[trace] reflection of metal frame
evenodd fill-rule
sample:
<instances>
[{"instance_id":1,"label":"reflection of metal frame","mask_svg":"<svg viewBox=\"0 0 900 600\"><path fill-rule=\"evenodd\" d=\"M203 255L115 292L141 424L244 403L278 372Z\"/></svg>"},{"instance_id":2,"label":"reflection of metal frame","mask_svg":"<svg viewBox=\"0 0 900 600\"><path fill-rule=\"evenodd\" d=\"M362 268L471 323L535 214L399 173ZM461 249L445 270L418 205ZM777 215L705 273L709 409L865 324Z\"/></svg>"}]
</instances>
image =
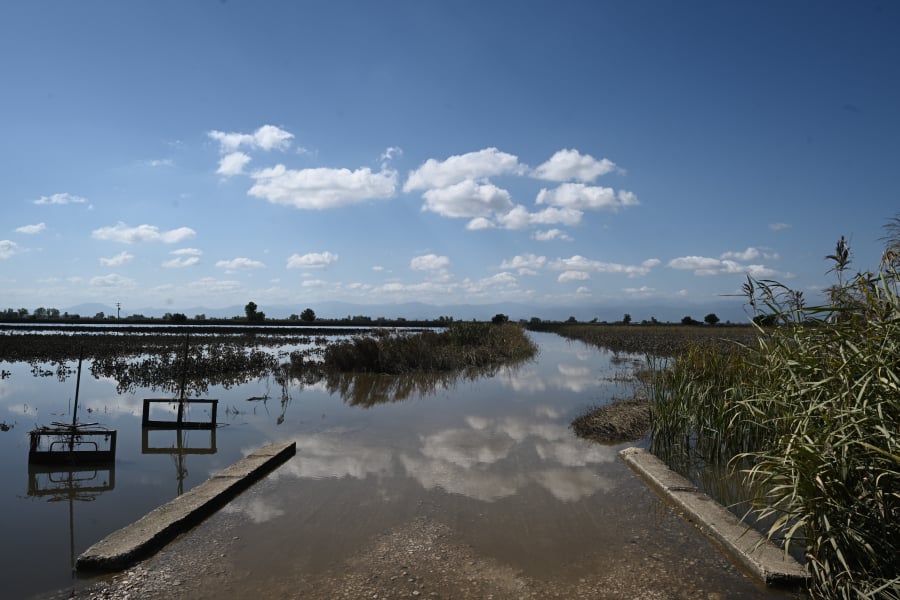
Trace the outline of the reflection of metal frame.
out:
<instances>
[{"instance_id":1,"label":"reflection of metal frame","mask_svg":"<svg viewBox=\"0 0 900 600\"><path fill-rule=\"evenodd\" d=\"M27 495L37 497L47 497L47 502L68 501L69 534L70 566L74 572L75 560L74 501L94 501L101 493L115 489L115 461L111 459L107 462L90 465L59 465L53 466L29 464L28 471L29 478ZM104 479L101 475L104 471L109 472ZM109 433L115 434L115 430Z\"/></svg>"},{"instance_id":2,"label":"reflection of metal frame","mask_svg":"<svg viewBox=\"0 0 900 600\"><path fill-rule=\"evenodd\" d=\"M30 431L29 462L43 464L82 464L110 462L115 460L117 434L116 430L100 429L88 429L83 426L61 425L56 427L41 427Z\"/></svg>"},{"instance_id":3,"label":"reflection of metal frame","mask_svg":"<svg viewBox=\"0 0 900 600\"><path fill-rule=\"evenodd\" d=\"M213 454L217 453L216 442L216 426L208 427L181 427L166 425L167 426L142 427L142 454L167 454L172 456L175 462L178 485L177 492L179 496L183 493L184 480L188 473L186 466L186 455L193 454ZM149 441L150 431L174 431L176 435L175 445L167 447L151 447ZM199 429L208 430L210 435L209 447L192 447L185 444L185 434L189 431L196 431ZM214 408L212 416L216 414Z\"/></svg>"},{"instance_id":4,"label":"reflection of metal frame","mask_svg":"<svg viewBox=\"0 0 900 600\"><path fill-rule=\"evenodd\" d=\"M170 429L214 429L216 426L216 420L218 399L144 399L143 404L142 423L142 427L147 428ZM174 403L178 404L177 415L175 421L163 420L155 420L150 418L150 408L152 403ZM192 421L184 420L184 406L194 404L204 404L211 405L211 417L209 422L201 421Z\"/></svg>"},{"instance_id":5,"label":"reflection of metal frame","mask_svg":"<svg viewBox=\"0 0 900 600\"><path fill-rule=\"evenodd\" d=\"M142 427L142 446L141 450L142 454L217 454L216 437L216 428L209 428L210 440L209 447L190 447L184 445L183 441L182 430L175 428L147 427ZM149 432L162 429L176 431L177 440L175 446L150 446Z\"/></svg>"},{"instance_id":6,"label":"reflection of metal frame","mask_svg":"<svg viewBox=\"0 0 900 600\"><path fill-rule=\"evenodd\" d=\"M73 493L96 494L113 490L115 486L115 463L111 462L107 464L99 464L88 466L77 466L67 467L29 464L28 471L28 496L66 495ZM107 471L107 476L104 481L100 474ZM85 485L98 481L103 482L95 485Z\"/></svg>"}]
</instances>

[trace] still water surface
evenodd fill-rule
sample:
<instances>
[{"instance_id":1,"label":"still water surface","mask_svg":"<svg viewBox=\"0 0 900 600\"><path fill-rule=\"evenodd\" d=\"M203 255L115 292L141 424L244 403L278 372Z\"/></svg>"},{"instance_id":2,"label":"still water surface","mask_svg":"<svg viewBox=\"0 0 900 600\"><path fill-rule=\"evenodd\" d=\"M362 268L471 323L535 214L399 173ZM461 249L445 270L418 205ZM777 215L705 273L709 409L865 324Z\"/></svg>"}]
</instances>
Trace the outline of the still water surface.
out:
<instances>
[{"instance_id":1,"label":"still water surface","mask_svg":"<svg viewBox=\"0 0 900 600\"><path fill-rule=\"evenodd\" d=\"M278 554L290 554L291 568L326 569L372 536L423 511L423 506L459 531L473 547L536 577L551 577L566 569L571 578L596 567L611 539L645 546L669 535L668 543L698 543L680 529L673 533L668 511L616 457L622 446L604 446L576 439L567 425L579 411L629 393L631 385L623 381L636 362L549 334L531 334L541 349L537 360L484 377L418 384L372 377L347 380L338 392L323 383L279 382L272 376L229 387L211 386L206 397L219 399L216 431L141 431L142 399L161 397L158 391L146 387L119 394L116 380L93 378L86 362L81 381L78 420L96 422L119 432L115 467L71 473L42 473L28 468L28 430L38 425L70 420L76 377L36 376L26 363L0 363L0 421L12 427L0 434L0 512L3 516L0 561L4 566L4 597L27 598L61 588L85 585L71 571L72 560L91 544L202 481L266 442L296 440L298 454L258 486L223 509L219 518L237 518L249 529L240 535L263 540ZM239 559L259 570L273 563L248 554ZM745 598L766 592L743 580Z\"/></svg>"}]
</instances>

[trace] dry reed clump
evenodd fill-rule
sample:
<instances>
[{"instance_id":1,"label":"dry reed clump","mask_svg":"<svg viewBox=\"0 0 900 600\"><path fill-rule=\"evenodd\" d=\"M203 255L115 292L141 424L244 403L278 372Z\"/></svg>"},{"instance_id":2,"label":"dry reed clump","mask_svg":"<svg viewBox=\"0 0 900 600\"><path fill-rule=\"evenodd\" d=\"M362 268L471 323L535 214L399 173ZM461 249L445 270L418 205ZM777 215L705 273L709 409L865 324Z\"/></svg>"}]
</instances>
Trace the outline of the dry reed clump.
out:
<instances>
[{"instance_id":1,"label":"dry reed clump","mask_svg":"<svg viewBox=\"0 0 900 600\"><path fill-rule=\"evenodd\" d=\"M572 430L580 437L603 443L617 443L638 440L647 434L650 430L650 406L648 400L636 398L617 400L610 404L593 408L575 418L571 423Z\"/></svg>"}]
</instances>

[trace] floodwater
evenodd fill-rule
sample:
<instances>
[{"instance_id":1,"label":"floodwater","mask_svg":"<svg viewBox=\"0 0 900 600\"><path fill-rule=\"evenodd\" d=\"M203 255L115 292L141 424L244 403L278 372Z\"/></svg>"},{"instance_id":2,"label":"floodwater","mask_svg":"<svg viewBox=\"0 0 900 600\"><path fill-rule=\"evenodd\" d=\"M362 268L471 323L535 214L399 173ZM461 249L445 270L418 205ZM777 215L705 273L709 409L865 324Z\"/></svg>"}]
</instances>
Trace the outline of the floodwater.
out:
<instances>
[{"instance_id":1,"label":"floodwater","mask_svg":"<svg viewBox=\"0 0 900 600\"><path fill-rule=\"evenodd\" d=\"M142 399L161 397L157 390L142 388L119 394L115 379L95 379L84 365L79 394L79 418L119 431L116 464L94 470L48 473L28 468L28 431L37 425L70 421L75 391L74 374L62 381L24 363L0 363L0 421L10 429L0 432L0 524L0 564L4 564L3 596L27 599L92 583L72 573L73 559L91 544L202 481L266 442L297 441L297 455L197 529L215 535L209 527L225 529L236 543L230 558L260 579L275 580L290 569L312 574L331 569L378 535L424 515L448 525L473 551L535 578L578 578L631 556L715 555L716 559L690 576L728 591L727 598L782 597L762 589L722 557L639 481L618 458L618 451L628 445L606 446L577 439L567 425L586 406L606 403L631 392L627 377L635 362L550 334L531 334L541 349L537 360L487 376L444 381L403 381L372 377L347 378L339 385L291 380L284 385L271 375L234 386L210 386L205 397L218 399L218 427L213 431L141 431Z\"/></svg>"}]
</instances>

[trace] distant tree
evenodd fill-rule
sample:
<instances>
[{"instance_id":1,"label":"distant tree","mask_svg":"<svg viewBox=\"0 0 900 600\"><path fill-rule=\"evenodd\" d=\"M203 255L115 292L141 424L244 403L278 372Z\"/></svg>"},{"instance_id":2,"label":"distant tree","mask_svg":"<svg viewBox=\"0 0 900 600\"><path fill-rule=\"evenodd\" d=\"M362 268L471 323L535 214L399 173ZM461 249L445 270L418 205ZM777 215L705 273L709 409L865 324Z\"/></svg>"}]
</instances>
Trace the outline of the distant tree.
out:
<instances>
[{"instance_id":1,"label":"distant tree","mask_svg":"<svg viewBox=\"0 0 900 600\"><path fill-rule=\"evenodd\" d=\"M245 306L245 310L246 320L250 322L261 322L265 320L265 312L258 311L258 307L255 303L251 301Z\"/></svg>"},{"instance_id":2,"label":"distant tree","mask_svg":"<svg viewBox=\"0 0 900 600\"><path fill-rule=\"evenodd\" d=\"M194 317L194 320L199 321L205 321L207 318L205 314L201 313L200 314L196 314Z\"/></svg>"},{"instance_id":3,"label":"distant tree","mask_svg":"<svg viewBox=\"0 0 900 600\"><path fill-rule=\"evenodd\" d=\"M532 317L530 320L530 324L533 325L539 325L543 322L542 321L539 317Z\"/></svg>"},{"instance_id":4,"label":"distant tree","mask_svg":"<svg viewBox=\"0 0 900 600\"><path fill-rule=\"evenodd\" d=\"M171 321L174 323L184 323L188 320L187 316L183 313L172 313L171 316Z\"/></svg>"},{"instance_id":5,"label":"distant tree","mask_svg":"<svg viewBox=\"0 0 900 600\"><path fill-rule=\"evenodd\" d=\"M47 309L43 307L37 307L32 314L34 319L45 319L47 316Z\"/></svg>"},{"instance_id":6,"label":"distant tree","mask_svg":"<svg viewBox=\"0 0 900 600\"><path fill-rule=\"evenodd\" d=\"M629 313L625 313L623 317L623 323L627 325L631 323L632 321L632 317Z\"/></svg>"},{"instance_id":7,"label":"distant tree","mask_svg":"<svg viewBox=\"0 0 900 600\"><path fill-rule=\"evenodd\" d=\"M509 318L506 314L498 313L492 317L491 322L495 324L501 324L509 322Z\"/></svg>"},{"instance_id":8,"label":"distant tree","mask_svg":"<svg viewBox=\"0 0 900 600\"><path fill-rule=\"evenodd\" d=\"M250 300L245 306L245 315L247 320L250 321L254 320L257 313L258 307L256 303Z\"/></svg>"},{"instance_id":9,"label":"distant tree","mask_svg":"<svg viewBox=\"0 0 900 600\"><path fill-rule=\"evenodd\" d=\"M94 315L95 320L96 319L104 319L105 317L105 313L102 311L98 312Z\"/></svg>"},{"instance_id":10,"label":"distant tree","mask_svg":"<svg viewBox=\"0 0 900 600\"><path fill-rule=\"evenodd\" d=\"M699 323L699 322L695 320L691 317L690 316L686 316L682 318L681 323L684 325L695 325Z\"/></svg>"},{"instance_id":11,"label":"distant tree","mask_svg":"<svg viewBox=\"0 0 900 600\"><path fill-rule=\"evenodd\" d=\"M17 312L20 319L25 318L29 313L28 309L24 308L19 308Z\"/></svg>"},{"instance_id":12,"label":"distant tree","mask_svg":"<svg viewBox=\"0 0 900 600\"><path fill-rule=\"evenodd\" d=\"M713 313L709 313L711 314L707 314L704 318L704 322L708 324L709 325L715 325L720 321L719 317L715 314Z\"/></svg>"},{"instance_id":13,"label":"distant tree","mask_svg":"<svg viewBox=\"0 0 900 600\"><path fill-rule=\"evenodd\" d=\"M295 313L293 313L289 315L288 320L293 321L298 321L300 317Z\"/></svg>"},{"instance_id":14,"label":"distant tree","mask_svg":"<svg viewBox=\"0 0 900 600\"><path fill-rule=\"evenodd\" d=\"M753 317L753 322L757 325L763 327L771 327L777 325L777 316L774 314L761 314Z\"/></svg>"},{"instance_id":15,"label":"distant tree","mask_svg":"<svg viewBox=\"0 0 900 600\"><path fill-rule=\"evenodd\" d=\"M59 309L55 308L48 308L47 310L47 314L48 318L54 319L58 319L60 317L60 313Z\"/></svg>"},{"instance_id":16,"label":"distant tree","mask_svg":"<svg viewBox=\"0 0 900 600\"><path fill-rule=\"evenodd\" d=\"M570 316L566 321L566 323L570 324L574 324L577 323L577 319L573 316Z\"/></svg>"},{"instance_id":17,"label":"distant tree","mask_svg":"<svg viewBox=\"0 0 900 600\"><path fill-rule=\"evenodd\" d=\"M308 323L314 322L316 319L316 315L313 309L307 308L301 312L300 317L301 320Z\"/></svg>"}]
</instances>

